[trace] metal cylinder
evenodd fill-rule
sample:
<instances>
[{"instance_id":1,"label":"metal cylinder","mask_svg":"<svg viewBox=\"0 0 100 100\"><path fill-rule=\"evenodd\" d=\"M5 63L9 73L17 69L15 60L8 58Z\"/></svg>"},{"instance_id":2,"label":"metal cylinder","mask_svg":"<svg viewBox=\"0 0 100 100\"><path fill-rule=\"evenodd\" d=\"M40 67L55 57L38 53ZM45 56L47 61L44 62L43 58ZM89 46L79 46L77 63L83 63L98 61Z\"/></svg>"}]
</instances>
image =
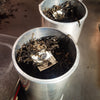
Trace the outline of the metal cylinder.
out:
<instances>
[{"instance_id":1,"label":"metal cylinder","mask_svg":"<svg viewBox=\"0 0 100 100\"><path fill-rule=\"evenodd\" d=\"M82 29L84 22L88 14L88 12L87 8L84 3L80 2L82 1L77 1L79 2L77 6L78 12L79 13L83 15L83 17L79 20L79 24L78 21L68 22L60 22L49 19L48 17L44 15L43 10L46 9L50 8L54 5L58 5L63 3L69 0L45 0L43 1L39 4L39 11L42 17L42 26L45 27L52 27L57 29L61 31L66 34L70 34L75 42L77 43Z\"/></svg>"},{"instance_id":2,"label":"metal cylinder","mask_svg":"<svg viewBox=\"0 0 100 100\"><path fill-rule=\"evenodd\" d=\"M79 51L77 45L72 41L73 40L61 32L55 29L49 28L34 28L36 29L32 29L26 32L19 37L16 41L13 47L12 54L12 59L15 67L19 74L19 76L23 83L24 82L29 82L29 87L27 91L29 95L30 100L60 100L61 97L63 93L63 89L65 88L65 85L68 80L73 73L77 67L79 62ZM60 36L60 38L64 36L68 37L69 40L68 45L67 45L70 51L70 52L74 57L75 55L76 56L75 61L73 64L73 65L70 69L69 71L64 74L58 77L50 79L41 79L33 77L25 73L18 65L16 61L16 50L17 50L22 47L21 46L32 38L32 34L34 33L34 38L37 39L38 39L42 37L51 36L55 36L59 38ZM73 52L75 53L76 51L76 54L74 55Z\"/></svg>"}]
</instances>

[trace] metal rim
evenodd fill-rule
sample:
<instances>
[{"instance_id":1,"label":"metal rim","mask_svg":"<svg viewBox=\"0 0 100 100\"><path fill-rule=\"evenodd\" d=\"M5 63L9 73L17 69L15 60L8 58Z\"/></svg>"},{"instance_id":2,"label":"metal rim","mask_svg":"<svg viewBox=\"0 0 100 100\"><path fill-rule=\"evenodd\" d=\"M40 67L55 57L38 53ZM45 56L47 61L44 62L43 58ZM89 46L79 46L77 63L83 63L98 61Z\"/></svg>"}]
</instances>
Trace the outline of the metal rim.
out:
<instances>
[{"instance_id":1,"label":"metal rim","mask_svg":"<svg viewBox=\"0 0 100 100\"><path fill-rule=\"evenodd\" d=\"M55 21L50 19L44 15L41 9L41 7L45 1L42 1L39 5L39 10L40 14L44 17L43 18L54 24L68 24L77 23L77 21L69 22L64 23ZM88 10L84 3L81 1L79 1L84 7L86 11L85 15L78 21L83 21L85 18L86 20L86 18L88 14Z\"/></svg>"},{"instance_id":2,"label":"metal rim","mask_svg":"<svg viewBox=\"0 0 100 100\"><path fill-rule=\"evenodd\" d=\"M25 73L18 65L15 58L15 51L16 45L17 45L19 40L26 34L30 31L34 30L34 29L38 29L36 28L32 29L28 31L27 30L24 34L23 32L23 35L22 35L18 38L14 44L12 51L12 57L13 63L16 69L22 76L31 81L37 83L45 84L54 83L58 82L64 79L69 77L75 70L78 66L79 62L80 55L79 50L77 45L75 45L76 51L76 58L74 63L70 70L61 76L57 77L58 78L48 79L41 79L33 77ZM59 32L61 32L53 28L48 28L51 29L55 30ZM43 28L43 27L37 27L39 28ZM47 27L44 27L44 29L45 28Z\"/></svg>"}]
</instances>

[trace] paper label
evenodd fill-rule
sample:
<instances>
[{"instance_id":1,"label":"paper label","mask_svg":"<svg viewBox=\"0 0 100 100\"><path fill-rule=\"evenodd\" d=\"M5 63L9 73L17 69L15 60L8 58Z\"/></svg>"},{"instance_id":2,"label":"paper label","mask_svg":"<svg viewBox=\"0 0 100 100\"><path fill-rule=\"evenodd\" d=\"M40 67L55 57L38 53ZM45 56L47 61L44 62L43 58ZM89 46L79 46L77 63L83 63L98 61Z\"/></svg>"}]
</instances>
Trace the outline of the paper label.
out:
<instances>
[{"instance_id":1,"label":"paper label","mask_svg":"<svg viewBox=\"0 0 100 100\"><path fill-rule=\"evenodd\" d=\"M52 54L51 51L47 51L43 50L42 51L37 54L39 55L32 55L32 60L33 58L34 62L36 62L38 66L36 67L40 70L38 71L43 71L51 67L57 63L56 59L55 58Z\"/></svg>"}]
</instances>

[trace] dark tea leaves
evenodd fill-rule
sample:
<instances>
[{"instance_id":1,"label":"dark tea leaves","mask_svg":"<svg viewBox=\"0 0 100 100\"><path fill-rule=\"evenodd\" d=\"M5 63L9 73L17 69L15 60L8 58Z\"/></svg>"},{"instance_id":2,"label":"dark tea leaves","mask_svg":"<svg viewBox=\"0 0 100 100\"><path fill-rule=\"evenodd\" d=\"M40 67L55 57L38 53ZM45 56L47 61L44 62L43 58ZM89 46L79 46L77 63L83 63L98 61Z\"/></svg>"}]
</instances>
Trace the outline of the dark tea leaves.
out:
<instances>
[{"instance_id":1,"label":"dark tea leaves","mask_svg":"<svg viewBox=\"0 0 100 100\"><path fill-rule=\"evenodd\" d=\"M71 0L73 1L69 0L71 1L67 1L59 5L53 5L53 7L52 8L48 8L47 10L47 7L44 11L43 9L43 12L46 16L52 20L60 22L69 22L78 21L80 27L80 22L79 21L83 16L79 14L78 15L78 11L77 7L79 3L77 0Z\"/></svg>"},{"instance_id":2,"label":"dark tea leaves","mask_svg":"<svg viewBox=\"0 0 100 100\"><path fill-rule=\"evenodd\" d=\"M32 39L27 42L27 43L22 45L20 49L18 49L16 53L17 53L16 59L19 66L22 70L31 76L42 79L49 79L58 77L67 72L72 66L74 62L75 58L73 57L72 56L69 52L67 48L67 44L65 40L66 38L61 39L54 36L46 36L48 37L44 37L36 40L32 38ZM44 60L46 56L46 52L48 52L51 56L52 57L48 60ZM45 69L43 69L41 72L41 69L42 68L44 67L48 69L43 70ZM38 59L34 57L36 57L39 56L40 58ZM42 55L38 55L38 54L42 52ZM32 57L33 55L34 56L33 58L35 59L32 59ZM46 67L50 66L49 68ZM40 69L39 66L41 67L41 68ZM38 61L35 61L36 60Z\"/></svg>"}]
</instances>

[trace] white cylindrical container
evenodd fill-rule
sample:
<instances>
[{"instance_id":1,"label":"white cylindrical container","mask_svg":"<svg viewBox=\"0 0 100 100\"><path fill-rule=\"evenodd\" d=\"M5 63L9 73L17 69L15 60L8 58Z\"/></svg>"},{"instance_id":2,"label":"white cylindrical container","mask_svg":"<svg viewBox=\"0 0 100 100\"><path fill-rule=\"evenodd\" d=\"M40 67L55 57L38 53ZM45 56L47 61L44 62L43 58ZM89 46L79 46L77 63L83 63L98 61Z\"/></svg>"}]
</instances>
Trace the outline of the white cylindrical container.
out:
<instances>
[{"instance_id":1,"label":"white cylindrical container","mask_svg":"<svg viewBox=\"0 0 100 100\"><path fill-rule=\"evenodd\" d=\"M65 85L68 80L72 74L73 74L77 67L79 62L79 52L78 47L73 41L73 40L66 35L59 31L55 29L49 28L34 28L36 29L32 29L26 32L19 37L16 41L13 47L12 54L12 59L15 67L19 74L19 78L20 77L22 82L29 83L29 87L27 91L29 91L29 93L28 93L31 99L29 100L60 100L63 96L62 97L63 91L63 89L67 87ZM31 76L21 69L16 60L16 58L17 52L16 52L23 44L28 42L32 37L32 35L34 32L34 38L37 39L48 36L55 36L59 38L67 37L66 38L67 44L63 43L65 45L67 45L65 46L69 48L67 48L70 52L72 56L73 58L74 56L74 61L72 67L66 72L60 76L55 78L47 79L42 79Z\"/></svg>"},{"instance_id":2,"label":"white cylindrical container","mask_svg":"<svg viewBox=\"0 0 100 100\"><path fill-rule=\"evenodd\" d=\"M82 14L83 17L79 20L79 24L78 21L68 22L60 22L52 20L46 16L44 15L43 10L46 9L50 8L54 5L58 5L63 3L69 0L45 0L43 1L39 4L39 11L42 17L42 26L45 27L52 27L57 29L61 31L66 34L70 34L76 43L77 43L82 29L84 22L88 14L88 12L87 8L83 2L79 1L78 0L79 4L78 2L77 7L79 13Z\"/></svg>"}]
</instances>

